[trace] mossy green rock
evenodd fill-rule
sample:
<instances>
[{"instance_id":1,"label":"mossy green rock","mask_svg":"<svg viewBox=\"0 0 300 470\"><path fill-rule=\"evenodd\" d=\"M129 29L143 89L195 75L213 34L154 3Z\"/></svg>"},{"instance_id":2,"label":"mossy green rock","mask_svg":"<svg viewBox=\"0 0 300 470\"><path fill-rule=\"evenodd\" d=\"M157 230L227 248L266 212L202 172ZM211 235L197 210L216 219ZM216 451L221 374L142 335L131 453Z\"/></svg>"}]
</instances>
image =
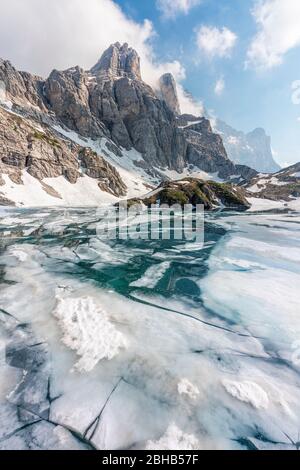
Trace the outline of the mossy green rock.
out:
<instances>
[{"instance_id":1,"label":"mossy green rock","mask_svg":"<svg viewBox=\"0 0 300 470\"><path fill-rule=\"evenodd\" d=\"M219 183L212 181L206 181L194 178L186 178L178 181L163 182L157 189L138 202L143 202L144 205L149 206L153 204L166 204L171 205L178 204L182 206L186 204L191 204L194 206L200 204L204 205L204 210L213 210L222 208L239 211L244 211L252 207L246 198L246 190L229 183ZM134 200L129 200L129 205L130 203Z\"/></svg>"}]
</instances>

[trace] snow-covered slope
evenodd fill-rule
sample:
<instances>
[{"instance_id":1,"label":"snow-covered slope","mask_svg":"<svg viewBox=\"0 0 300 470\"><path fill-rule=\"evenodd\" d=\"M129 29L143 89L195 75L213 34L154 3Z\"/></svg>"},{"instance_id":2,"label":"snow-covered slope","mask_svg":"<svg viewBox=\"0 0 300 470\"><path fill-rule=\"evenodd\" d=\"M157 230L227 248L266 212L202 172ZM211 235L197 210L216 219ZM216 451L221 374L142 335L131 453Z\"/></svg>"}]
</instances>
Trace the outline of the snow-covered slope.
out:
<instances>
[{"instance_id":1,"label":"snow-covered slope","mask_svg":"<svg viewBox=\"0 0 300 470\"><path fill-rule=\"evenodd\" d=\"M300 163L298 163L273 174L260 174L248 182L243 185L247 190L249 196L248 200L253 204L251 210L253 210L287 209L298 210L300 209Z\"/></svg>"}]
</instances>

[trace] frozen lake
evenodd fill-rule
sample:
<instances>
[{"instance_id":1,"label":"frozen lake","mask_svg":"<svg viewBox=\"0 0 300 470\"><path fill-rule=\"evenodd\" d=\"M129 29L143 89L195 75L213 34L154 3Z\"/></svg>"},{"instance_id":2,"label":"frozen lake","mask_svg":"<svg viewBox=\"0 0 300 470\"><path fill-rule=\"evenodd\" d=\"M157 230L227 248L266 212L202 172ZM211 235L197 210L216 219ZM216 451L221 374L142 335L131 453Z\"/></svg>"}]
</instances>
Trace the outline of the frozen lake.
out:
<instances>
[{"instance_id":1,"label":"frozen lake","mask_svg":"<svg viewBox=\"0 0 300 470\"><path fill-rule=\"evenodd\" d=\"M94 210L9 209L0 211L0 449L295 449L300 447L300 214L296 212L278 213L215 213L206 215L204 245L171 241L102 241L96 235L96 219Z\"/></svg>"}]
</instances>

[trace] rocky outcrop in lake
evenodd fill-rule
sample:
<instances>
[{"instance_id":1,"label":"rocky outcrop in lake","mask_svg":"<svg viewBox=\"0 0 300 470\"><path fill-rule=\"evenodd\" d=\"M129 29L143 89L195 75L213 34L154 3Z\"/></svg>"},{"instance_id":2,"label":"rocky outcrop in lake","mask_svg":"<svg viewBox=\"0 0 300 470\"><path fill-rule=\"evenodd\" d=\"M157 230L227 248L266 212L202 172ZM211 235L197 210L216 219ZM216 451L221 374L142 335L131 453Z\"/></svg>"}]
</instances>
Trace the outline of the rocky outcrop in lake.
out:
<instances>
[{"instance_id":1,"label":"rocky outcrop in lake","mask_svg":"<svg viewBox=\"0 0 300 470\"><path fill-rule=\"evenodd\" d=\"M212 181L206 181L194 178L186 178L178 181L164 182L154 191L141 199L133 199L128 201L128 205L138 204L142 204L147 206L156 205L160 206L166 204L170 206L177 204L183 206L190 203L192 206L203 205L205 210L209 211L221 208L229 210L242 211L249 209L251 205L246 198L246 192L244 189L228 183L219 183Z\"/></svg>"}]
</instances>

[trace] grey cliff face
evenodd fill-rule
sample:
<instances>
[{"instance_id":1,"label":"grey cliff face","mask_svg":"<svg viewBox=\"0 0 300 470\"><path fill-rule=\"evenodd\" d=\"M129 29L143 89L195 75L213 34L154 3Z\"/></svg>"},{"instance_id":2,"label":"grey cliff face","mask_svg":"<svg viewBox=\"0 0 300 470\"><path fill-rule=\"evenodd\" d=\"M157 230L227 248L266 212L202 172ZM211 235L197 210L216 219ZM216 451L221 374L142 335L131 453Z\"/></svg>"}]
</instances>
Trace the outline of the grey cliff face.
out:
<instances>
[{"instance_id":1,"label":"grey cliff face","mask_svg":"<svg viewBox=\"0 0 300 470\"><path fill-rule=\"evenodd\" d=\"M105 135L105 130L103 126L92 114L89 107L89 91L87 85L87 75L81 68L77 67L61 72L54 70L46 81L44 88L44 94L48 103L50 108L61 121L68 127L74 130L84 136L101 136Z\"/></svg>"},{"instance_id":2,"label":"grey cliff face","mask_svg":"<svg viewBox=\"0 0 300 470\"><path fill-rule=\"evenodd\" d=\"M256 169L257 171L265 173L272 173L280 170L280 167L274 160L271 147L271 141L270 137L266 135L264 129L258 128L247 134L240 131L237 131L218 119L216 127L221 134L224 142L225 147L230 158L234 163L246 165Z\"/></svg>"},{"instance_id":3,"label":"grey cliff face","mask_svg":"<svg viewBox=\"0 0 300 470\"><path fill-rule=\"evenodd\" d=\"M10 62L0 59L0 80L4 85L8 99L13 99L14 103L21 106L31 105L39 107L41 110L46 111L46 107L43 96L43 79L34 75L32 75L26 72L19 72L12 66Z\"/></svg>"},{"instance_id":4,"label":"grey cliff face","mask_svg":"<svg viewBox=\"0 0 300 470\"><path fill-rule=\"evenodd\" d=\"M242 165L234 165L228 157L221 136L213 132L209 119L203 118L197 118L191 115L183 115L177 118L177 123L184 133L187 144L188 142L187 153L187 162L209 173L217 173L220 178L227 179L231 176L240 177L247 179L256 175L256 171Z\"/></svg>"},{"instance_id":5,"label":"grey cliff face","mask_svg":"<svg viewBox=\"0 0 300 470\"><path fill-rule=\"evenodd\" d=\"M181 115L177 91L176 83L172 74L167 72L166 74L162 75L159 82L160 88L161 97L166 103L169 108L175 115Z\"/></svg>"},{"instance_id":6,"label":"grey cliff face","mask_svg":"<svg viewBox=\"0 0 300 470\"><path fill-rule=\"evenodd\" d=\"M199 167L200 168L209 173L213 173L218 171L223 173L223 169L232 163L228 159L221 137L218 135L213 133L210 123L207 119L204 118L196 124L191 124L184 128L184 134L189 145L188 148L188 159L189 163Z\"/></svg>"},{"instance_id":7,"label":"grey cliff face","mask_svg":"<svg viewBox=\"0 0 300 470\"><path fill-rule=\"evenodd\" d=\"M186 143L182 133L175 124L175 117L164 101L159 100L153 90L141 80L139 60L135 52L126 45L112 45L103 55L99 62L88 73L77 67L63 72L53 71L47 80L44 89L45 97L52 112L69 128L84 136L96 139L104 136L112 139L117 145L129 150L133 148L142 153L146 163L150 166L166 167L176 169L183 169L185 162Z\"/></svg>"},{"instance_id":8,"label":"grey cliff face","mask_svg":"<svg viewBox=\"0 0 300 470\"><path fill-rule=\"evenodd\" d=\"M117 42L109 47L103 54L95 66L91 70L92 74L106 78L127 77L134 80L142 80L140 65L140 59L136 51L129 47L127 43L121 45Z\"/></svg>"},{"instance_id":9,"label":"grey cliff face","mask_svg":"<svg viewBox=\"0 0 300 470\"><path fill-rule=\"evenodd\" d=\"M275 172L280 170L280 166L274 161L273 155L271 147L271 137L267 136L264 130L265 129L257 128L251 132L247 134L247 140L250 146L254 151L256 158L256 162L251 166L259 165L261 172Z\"/></svg>"}]
</instances>

